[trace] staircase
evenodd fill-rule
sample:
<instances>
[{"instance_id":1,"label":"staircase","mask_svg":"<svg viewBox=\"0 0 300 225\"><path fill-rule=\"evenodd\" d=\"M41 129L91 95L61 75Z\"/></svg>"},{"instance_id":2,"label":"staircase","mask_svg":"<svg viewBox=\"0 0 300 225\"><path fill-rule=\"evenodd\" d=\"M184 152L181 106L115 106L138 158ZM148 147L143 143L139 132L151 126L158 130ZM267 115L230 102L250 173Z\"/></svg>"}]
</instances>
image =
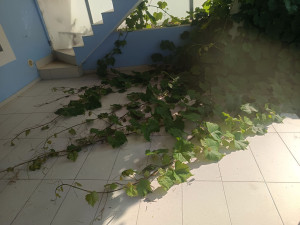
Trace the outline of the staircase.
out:
<instances>
[{"instance_id":1,"label":"staircase","mask_svg":"<svg viewBox=\"0 0 300 225\"><path fill-rule=\"evenodd\" d=\"M88 0L86 0L89 17L92 25L93 35L82 36L83 44L82 46L77 46L70 49L66 49L54 50L51 56L50 56L45 59L41 60L41 63L37 63L37 67L39 72L42 79L53 79L78 77L83 74L81 66L88 58L105 40L125 19L143 0L112 0L113 5L113 9L102 13L103 20L95 24L92 19L91 14L89 7Z\"/></svg>"}]
</instances>

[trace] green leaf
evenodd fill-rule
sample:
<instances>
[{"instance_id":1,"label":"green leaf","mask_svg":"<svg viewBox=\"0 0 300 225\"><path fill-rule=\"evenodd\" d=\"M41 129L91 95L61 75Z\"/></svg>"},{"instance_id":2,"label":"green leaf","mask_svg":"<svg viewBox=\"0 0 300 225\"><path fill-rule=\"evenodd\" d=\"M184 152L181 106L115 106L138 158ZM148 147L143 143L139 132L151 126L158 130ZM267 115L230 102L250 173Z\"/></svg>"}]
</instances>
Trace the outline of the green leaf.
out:
<instances>
[{"instance_id":1,"label":"green leaf","mask_svg":"<svg viewBox=\"0 0 300 225\"><path fill-rule=\"evenodd\" d=\"M160 131L160 127L159 123L156 119L152 118L150 118L147 123L143 124L142 123L141 130L144 135L144 138L148 141L150 141L150 137L151 133L155 132L159 132Z\"/></svg>"},{"instance_id":2,"label":"green leaf","mask_svg":"<svg viewBox=\"0 0 300 225\"><path fill-rule=\"evenodd\" d=\"M234 133L235 136L234 145L237 150L245 150L249 144L250 143L246 140L244 138L242 134L238 132Z\"/></svg>"},{"instance_id":3,"label":"green leaf","mask_svg":"<svg viewBox=\"0 0 300 225\"><path fill-rule=\"evenodd\" d=\"M158 182L165 191L168 191L174 184L173 180L168 176L164 175L160 176L157 179Z\"/></svg>"},{"instance_id":4,"label":"green leaf","mask_svg":"<svg viewBox=\"0 0 300 225\"><path fill-rule=\"evenodd\" d=\"M245 112L249 114L251 114L253 112L258 112L257 109L256 109L248 103L243 105L242 105L240 109Z\"/></svg>"},{"instance_id":5,"label":"green leaf","mask_svg":"<svg viewBox=\"0 0 300 225\"><path fill-rule=\"evenodd\" d=\"M116 183L110 183L112 184L107 184L105 185L105 189L110 191L114 190L118 188L118 184Z\"/></svg>"},{"instance_id":6,"label":"green leaf","mask_svg":"<svg viewBox=\"0 0 300 225\"><path fill-rule=\"evenodd\" d=\"M121 122L120 122L118 117L114 114L113 114L109 116L108 115L108 119L110 123L115 124L122 125Z\"/></svg>"},{"instance_id":7,"label":"green leaf","mask_svg":"<svg viewBox=\"0 0 300 225\"><path fill-rule=\"evenodd\" d=\"M78 152L76 151L72 151L68 153L67 156L68 159L75 162L78 157Z\"/></svg>"},{"instance_id":8,"label":"green leaf","mask_svg":"<svg viewBox=\"0 0 300 225\"><path fill-rule=\"evenodd\" d=\"M82 184L81 184L77 182L74 183L75 186L82 187Z\"/></svg>"},{"instance_id":9,"label":"green leaf","mask_svg":"<svg viewBox=\"0 0 300 225\"><path fill-rule=\"evenodd\" d=\"M204 146L204 154L207 159L216 161L220 160L223 156L224 155L219 152L219 142L216 141L210 138L206 138L203 140L201 140L202 145Z\"/></svg>"},{"instance_id":10,"label":"green leaf","mask_svg":"<svg viewBox=\"0 0 300 225\"><path fill-rule=\"evenodd\" d=\"M217 124L209 122L206 122L206 125L209 132L213 138L215 140L219 142L221 142L222 133L221 132L219 129L219 126Z\"/></svg>"},{"instance_id":11,"label":"green leaf","mask_svg":"<svg viewBox=\"0 0 300 225\"><path fill-rule=\"evenodd\" d=\"M130 111L129 109L130 116L134 119L139 120L145 116L146 115L142 112L137 110L131 109Z\"/></svg>"},{"instance_id":12,"label":"green leaf","mask_svg":"<svg viewBox=\"0 0 300 225\"><path fill-rule=\"evenodd\" d=\"M49 126L47 124L45 127L44 125L41 129L42 131L45 130L49 129Z\"/></svg>"},{"instance_id":13,"label":"green leaf","mask_svg":"<svg viewBox=\"0 0 300 225\"><path fill-rule=\"evenodd\" d=\"M182 130L176 128L172 128L167 131L167 132L174 137L182 137L184 133Z\"/></svg>"},{"instance_id":14,"label":"green leaf","mask_svg":"<svg viewBox=\"0 0 300 225\"><path fill-rule=\"evenodd\" d=\"M76 135L76 131L72 128L71 129L70 128L68 132L72 135Z\"/></svg>"},{"instance_id":15,"label":"green leaf","mask_svg":"<svg viewBox=\"0 0 300 225\"><path fill-rule=\"evenodd\" d=\"M116 111L121 109L123 106L119 104L115 104L111 105L111 107L112 111Z\"/></svg>"},{"instance_id":16,"label":"green leaf","mask_svg":"<svg viewBox=\"0 0 300 225\"><path fill-rule=\"evenodd\" d=\"M170 164L172 159L171 158L168 154L163 154L162 159L162 164L164 165L166 165Z\"/></svg>"},{"instance_id":17,"label":"green leaf","mask_svg":"<svg viewBox=\"0 0 300 225\"><path fill-rule=\"evenodd\" d=\"M124 177L128 177L135 174L136 172L136 171L132 169L128 169L126 170L125 170L120 174Z\"/></svg>"},{"instance_id":18,"label":"green leaf","mask_svg":"<svg viewBox=\"0 0 300 225\"><path fill-rule=\"evenodd\" d=\"M150 185L150 181L146 179L143 179L139 180L139 181L136 187L137 189L138 195L139 195L143 197L147 195L147 194L152 192L152 189Z\"/></svg>"},{"instance_id":19,"label":"green leaf","mask_svg":"<svg viewBox=\"0 0 300 225\"><path fill-rule=\"evenodd\" d=\"M260 135L264 135L267 131L264 125L260 124L258 124L252 127L252 132L255 134Z\"/></svg>"},{"instance_id":20,"label":"green leaf","mask_svg":"<svg viewBox=\"0 0 300 225\"><path fill-rule=\"evenodd\" d=\"M178 160L182 162L190 161L191 158L195 156L195 154L193 150L194 145L190 142L181 138L177 138L177 142L175 143L173 157Z\"/></svg>"},{"instance_id":21,"label":"green leaf","mask_svg":"<svg viewBox=\"0 0 300 225\"><path fill-rule=\"evenodd\" d=\"M152 24L156 25L156 19L153 15L152 16L148 10L147 9L146 13L150 20Z\"/></svg>"},{"instance_id":22,"label":"green leaf","mask_svg":"<svg viewBox=\"0 0 300 225\"><path fill-rule=\"evenodd\" d=\"M183 153L178 152L174 152L173 154L173 158L181 162L185 162L190 160L191 157L190 156L186 154L186 158Z\"/></svg>"},{"instance_id":23,"label":"green leaf","mask_svg":"<svg viewBox=\"0 0 300 225\"><path fill-rule=\"evenodd\" d=\"M157 4L160 9L165 9L167 6L168 5L167 2L163 1L158 1Z\"/></svg>"},{"instance_id":24,"label":"green leaf","mask_svg":"<svg viewBox=\"0 0 300 225\"><path fill-rule=\"evenodd\" d=\"M178 161L176 161L175 164L175 172L178 176L180 178L181 182L185 182L188 178L192 176L192 174L190 172L190 168L185 164Z\"/></svg>"},{"instance_id":25,"label":"green leaf","mask_svg":"<svg viewBox=\"0 0 300 225\"><path fill-rule=\"evenodd\" d=\"M100 113L97 117L100 119L108 118L109 114L108 116L108 113Z\"/></svg>"},{"instance_id":26,"label":"green leaf","mask_svg":"<svg viewBox=\"0 0 300 225\"><path fill-rule=\"evenodd\" d=\"M193 122L199 122L202 118L203 117L199 114L195 113L184 113L182 114L183 118L184 118Z\"/></svg>"},{"instance_id":27,"label":"green leaf","mask_svg":"<svg viewBox=\"0 0 300 225\"><path fill-rule=\"evenodd\" d=\"M73 144L69 144L71 145L67 146L67 151L72 152L73 151L80 152L82 150L81 147Z\"/></svg>"},{"instance_id":28,"label":"green leaf","mask_svg":"<svg viewBox=\"0 0 300 225\"><path fill-rule=\"evenodd\" d=\"M157 165L149 164L149 165L144 168L143 167L142 173L145 173L147 171L151 172L157 169L158 166Z\"/></svg>"},{"instance_id":29,"label":"green leaf","mask_svg":"<svg viewBox=\"0 0 300 225\"><path fill-rule=\"evenodd\" d=\"M25 131L25 136L28 136L31 130L29 129Z\"/></svg>"},{"instance_id":30,"label":"green leaf","mask_svg":"<svg viewBox=\"0 0 300 225\"><path fill-rule=\"evenodd\" d=\"M95 204L98 200L99 202L99 194L97 192L93 191L94 192L91 192L85 196L85 198L89 205L91 205L93 208Z\"/></svg>"},{"instance_id":31,"label":"green leaf","mask_svg":"<svg viewBox=\"0 0 300 225\"><path fill-rule=\"evenodd\" d=\"M108 143L114 148L120 147L122 145L126 142L127 142L127 140L126 136L123 132L119 131L115 131L114 135L113 136L109 136L107 139Z\"/></svg>"},{"instance_id":32,"label":"green leaf","mask_svg":"<svg viewBox=\"0 0 300 225\"><path fill-rule=\"evenodd\" d=\"M163 13L161 12L156 13L158 12L154 12L153 15L156 21L161 20L163 16Z\"/></svg>"},{"instance_id":33,"label":"green leaf","mask_svg":"<svg viewBox=\"0 0 300 225\"><path fill-rule=\"evenodd\" d=\"M133 197L138 196L138 192L136 187L137 186L133 185L130 181L125 187L126 194L131 197Z\"/></svg>"}]
</instances>

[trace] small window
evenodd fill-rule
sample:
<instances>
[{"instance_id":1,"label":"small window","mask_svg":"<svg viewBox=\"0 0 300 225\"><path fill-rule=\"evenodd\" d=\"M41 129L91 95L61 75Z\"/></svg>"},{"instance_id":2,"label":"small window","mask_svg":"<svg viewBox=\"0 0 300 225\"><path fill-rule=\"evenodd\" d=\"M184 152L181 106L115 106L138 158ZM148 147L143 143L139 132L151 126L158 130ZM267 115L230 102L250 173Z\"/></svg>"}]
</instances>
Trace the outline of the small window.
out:
<instances>
[{"instance_id":1,"label":"small window","mask_svg":"<svg viewBox=\"0 0 300 225\"><path fill-rule=\"evenodd\" d=\"M10 62L15 60L16 58L14 53L9 43L2 27L0 23L0 66L2 66Z\"/></svg>"}]
</instances>

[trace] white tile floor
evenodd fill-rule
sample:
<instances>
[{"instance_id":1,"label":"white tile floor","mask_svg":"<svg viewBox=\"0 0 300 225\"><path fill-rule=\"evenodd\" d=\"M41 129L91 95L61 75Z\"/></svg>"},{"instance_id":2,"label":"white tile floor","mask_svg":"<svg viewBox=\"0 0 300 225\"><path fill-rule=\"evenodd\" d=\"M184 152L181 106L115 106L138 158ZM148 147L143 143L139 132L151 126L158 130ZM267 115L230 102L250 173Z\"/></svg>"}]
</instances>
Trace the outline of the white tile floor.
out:
<instances>
[{"instance_id":1,"label":"white tile floor","mask_svg":"<svg viewBox=\"0 0 300 225\"><path fill-rule=\"evenodd\" d=\"M77 190L65 188L60 199L53 201L55 187L62 181L69 183L79 182L88 188L101 191L106 183L118 179L120 171L127 168L141 168L147 160L144 154L144 149L152 149L172 147L174 141L169 137L158 134L154 135L150 143L136 137L130 137L129 142L120 148L114 149L106 145L94 145L81 152L76 162L71 162L64 158L49 160L41 171L28 172L23 168L16 174L0 174L0 224L7 225L74 225L78 224L113 225L145 225L149 224L174 225L230 225L275 225L279 224L290 225L300 225L300 119L293 115L288 115L283 124L273 124L266 135L249 138L250 144L249 148L244 151L224 152L228 154L218 163L213 163L206 161L191 164L193 176L187 183L174 186L166 193L161 189L156 190L144 199L127 197L122 191L111 194L101 196L101 201L92 207L85 202L83 193ZM0 109L0 170L27 159L38 153L31 149L40 146L45 135L73 122L59 120L53 129L43 132L32 131L27 137L21 136L14 147L10 147L10 138L26 127L48 121L53 118L53 113L61 104L66 103L67 99L62 99L55 103L36 108L37 104L60 97L61 93L51 92L52 87L68 86L79 87L85 85L91 85L97 82L97 76L90 76L68 80L41 81L17 98ZM119 93L103 99L103 110L108 108L110 104L126 101ZM61 136L53 141L52 145L58 149L69 142L69 134ZM77 117L76 122L86 117Z\"/></svg>"}]
</instances>

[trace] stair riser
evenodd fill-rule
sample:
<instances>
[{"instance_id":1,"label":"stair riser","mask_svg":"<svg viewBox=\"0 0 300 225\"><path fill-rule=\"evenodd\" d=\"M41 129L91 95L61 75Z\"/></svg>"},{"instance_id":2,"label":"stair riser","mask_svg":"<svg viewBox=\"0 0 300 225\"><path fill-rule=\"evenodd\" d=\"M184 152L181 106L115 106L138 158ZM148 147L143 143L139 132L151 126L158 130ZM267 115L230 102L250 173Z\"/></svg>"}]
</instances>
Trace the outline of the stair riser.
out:
<instances>
[{"instance_id":1,"label":"stair riser","mask_svg":"<svg viewBox=\"0 0 300 225\"><path fill-rule=\"evenodd\" d=\"M39 70L40 77L45 80L58 79L73 78L82 76L83 73L81 68L75 67L64 68L48 69L43 69Z\"/></svg>"},{"instance_id":2,"label":"stair riser","mask_svg":"<svg viewBox=\"0 0 300 225\"><path fill-rule=\"evenodd\" d=\"M54 52L54 54L57 60L58 59L60 61L68 63L72 65L78 65L76 64L76 60L75 56L73 56L65 54L58 52Z\"/></svg>"}]
</instances>

